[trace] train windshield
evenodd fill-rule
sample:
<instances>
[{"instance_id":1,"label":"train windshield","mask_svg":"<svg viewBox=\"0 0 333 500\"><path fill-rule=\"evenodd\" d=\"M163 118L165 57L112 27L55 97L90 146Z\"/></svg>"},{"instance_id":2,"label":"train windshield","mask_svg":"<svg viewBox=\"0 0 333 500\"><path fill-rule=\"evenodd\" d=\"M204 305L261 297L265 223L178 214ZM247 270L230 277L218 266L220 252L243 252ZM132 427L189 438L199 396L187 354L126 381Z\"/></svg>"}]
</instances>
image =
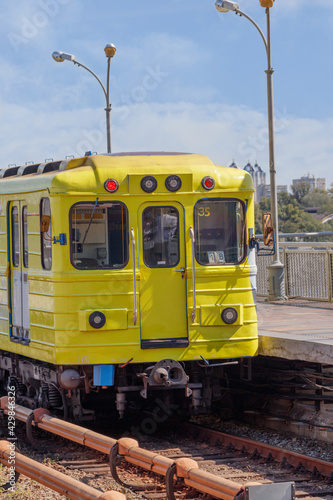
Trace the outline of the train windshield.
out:
<instances>
[{"instance_id":1,"label":"train windshield","mask_svg":"<svg viewBox=\"0 0 333 500\"><path fill-rule=\"evenodd\" d=\"M168 267L173 267L177 265L180 259L179 250L179 214L177 209L173 206L157 207L147 207L143 213L143 256L145 264L149 267L155 268Z\"/></svg>"},{"instance_id":2,"label":"train windshield","mask_svg":"<svg viewBox=\"0 0 333 500\"><path fill-rule=\"evenodd\" d=\"M71 233L71 254L72 264L79 269L93 269L110 268L115 269L122 268L128 263L128 223L127 210L124 204L119 202L107 203L109 202L86 202L74 204L70 211Z\"/></svg>"},{"instance_id":3,"label":"train windshield","mask_svg":"<svg viewBox=\"0 0 333 500\"><path fill-rule=\"evenodd\" d=\"M196 258L199 264L210 266L217 266L231 264L238 264L244 259L245 253L245 248L244 227L245 223L244 210L244 205L240 200L226 199L206 199L198 202L195 206L194 212L195 222L196 244Z\"/></svg>"}]
</instances>

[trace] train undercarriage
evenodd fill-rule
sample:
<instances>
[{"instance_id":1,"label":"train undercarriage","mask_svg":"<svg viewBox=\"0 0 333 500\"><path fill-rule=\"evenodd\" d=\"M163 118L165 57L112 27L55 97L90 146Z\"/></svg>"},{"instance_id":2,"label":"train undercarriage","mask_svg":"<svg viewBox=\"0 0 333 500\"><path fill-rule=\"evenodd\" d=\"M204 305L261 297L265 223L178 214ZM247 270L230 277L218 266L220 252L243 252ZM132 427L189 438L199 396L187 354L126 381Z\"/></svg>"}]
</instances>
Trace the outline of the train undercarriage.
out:
<instances>
[{"instance_id":1,"label":"train undercarriage","mask_svg":"<svg viewBox=\"0 0 333 500\"><path fill-rule=\"evenodd\" d=\"M167 410L168 405L191 414L209 413L213 401L219 400L227 386L227 378L225 367L240 362L223 360L210 365L206 360L201 362L193 361L183 363L170 359L165 359L153 364L133 364L117 365L114 370L113 385L96 385L96 373L93 365L67 366L57 366L11 353L1 352L0 357L0 377L3 393L15 391L16 403L34 409L41 407L60 414L66 419L78 422L95 418L96 409L100 408L117 414L117 418L123 418L129 408L139 408L152 402ZM241 361L239 366L244 367Z\"/></svg>"}]
</instances>

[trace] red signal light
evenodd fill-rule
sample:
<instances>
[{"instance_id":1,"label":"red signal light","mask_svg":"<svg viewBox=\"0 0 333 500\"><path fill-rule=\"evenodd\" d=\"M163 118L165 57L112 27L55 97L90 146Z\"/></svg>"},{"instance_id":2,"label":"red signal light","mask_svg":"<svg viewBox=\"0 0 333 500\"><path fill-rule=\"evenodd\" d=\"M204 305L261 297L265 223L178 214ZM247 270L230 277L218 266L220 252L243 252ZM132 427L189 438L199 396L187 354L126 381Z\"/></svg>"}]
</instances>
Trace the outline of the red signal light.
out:
<instances>
[{"instance_id":1,"label":"red signal light","mask_svg":"<svg viewBox=\"0 0 333 500\"><path fill-rule=\"evenodd\" d=\"M207 190L211 190L213 189L215 185L215 180L211 177L207 176L202 179L202 186Z\"/></svg>"},{"instance_id":2,"label":"red signal light","mask_svg":"<svg viewBox=\"0 0 333 500\"><path fill-rule=\"evenodd\" d=\"M119 186L118 182L116 180L112 179L108 179L107 181L106 179L104 186L107 191L112 193L117 191Z\"/></svg>"}]
</instances>

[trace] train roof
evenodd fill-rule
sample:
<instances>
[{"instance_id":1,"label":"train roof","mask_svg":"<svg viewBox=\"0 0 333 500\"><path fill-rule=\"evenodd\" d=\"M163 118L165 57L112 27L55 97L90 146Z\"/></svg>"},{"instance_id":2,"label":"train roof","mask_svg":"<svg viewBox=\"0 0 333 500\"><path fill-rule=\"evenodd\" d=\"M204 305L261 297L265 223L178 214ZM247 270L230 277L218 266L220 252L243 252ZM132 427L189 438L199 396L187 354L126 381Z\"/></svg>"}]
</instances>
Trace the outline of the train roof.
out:
<instances>
[{"instance_id":1,"label":"train roof","mask_svg":"<svg viewBox=\"0 0 333 500\"><path fill-rule=\"evenodd\" d=\"M183 153L149 152L136 152L95 155L89 155L79 158L13 167L0 171L0 194L32 192L48 189L50 194L79 193L97 193L106 194L104 187L105 181L110 178L116 179L119 184L119 194L125 194L129 192L128 178L147 175L168 175L175 174L190 177L192 189L185 189L192 191L202 190L201 181L204 176L211 175L215 180L215 190L238 190L253 191L253 184L251 176L246 171L216 165L204 155Z\"/></svg>"}]
</instances>

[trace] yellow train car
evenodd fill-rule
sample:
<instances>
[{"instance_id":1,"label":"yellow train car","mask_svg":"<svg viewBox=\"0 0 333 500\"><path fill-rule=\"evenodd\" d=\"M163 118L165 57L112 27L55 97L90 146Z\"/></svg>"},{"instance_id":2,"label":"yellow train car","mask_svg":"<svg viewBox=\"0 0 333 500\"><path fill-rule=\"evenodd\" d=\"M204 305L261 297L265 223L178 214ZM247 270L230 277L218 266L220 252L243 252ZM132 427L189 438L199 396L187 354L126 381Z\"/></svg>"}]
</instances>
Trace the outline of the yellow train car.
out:
<instances>
[{"instance_id":1,"label":"yellow train car","mask_svg":"<svg viewBox=\"0 0 333 500\"><path fill-rule=\"evenodd\" d=\"M204 156L192 154L154 153L130 153L126 154L89 155L76 159L9 168L0 172L0 267L1 283L0 306L0 372L4 387L15 384L18 400L31 407L61 408L78 420L93 413L86 404L90 397L105 397L115 400L120 416L124 415L127 401L134 397L146 399L159 390L163 394L175 390L182 394L193 411L207 410L210 405L212 389L210 381L220 376L229 362L256 355L258 346L255 294L256 265L249 243L254 231L254 191L251 176L242 170L217 166Z\"/></svg>"}]
</instances>

